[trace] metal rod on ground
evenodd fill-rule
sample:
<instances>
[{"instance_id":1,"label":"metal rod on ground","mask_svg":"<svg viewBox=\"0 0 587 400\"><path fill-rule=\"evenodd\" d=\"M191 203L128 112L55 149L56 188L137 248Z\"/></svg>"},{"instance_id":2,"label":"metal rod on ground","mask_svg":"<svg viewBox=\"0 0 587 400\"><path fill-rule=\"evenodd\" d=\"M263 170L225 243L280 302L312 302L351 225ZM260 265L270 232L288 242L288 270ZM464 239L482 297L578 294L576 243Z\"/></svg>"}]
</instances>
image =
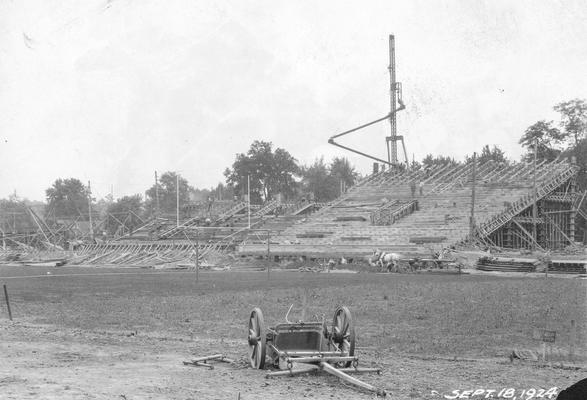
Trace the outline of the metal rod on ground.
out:
<instances>
[{"instance_id":1,"label":"metal rod on ground","mask_svg":"<svg viewBox=\"0 0 587 400\"><path fill-rule=\"evenodd\" d=\"M371 373L375 372L379 374L381 373L381 369L379 368L362 368L358 367L356 368L350 367L348 368L340 368L337 370L347 373Z\"/></svg>"},{"instance_id":2,"label":"metal rod on ground","mask_svg":"<svg viewBox=\"0 0 587 400\"><path fill-rule=\"evenodd\" d=\"M3 284L3 288L6 302L8 313L10 321L14 320L12 318L12 316L11 309L9 301L9 298L7 290L6 284Z\"/></svg>"},{"instance_id":3,"label":"metal rod on ground","mask_svg":"<svg viewBox=\"0 0 587 400\"><path fill-rule=\"evenodd\" d=\"M234 360L230 359L226 357L222 354L216 354L214 355L200 357L192 359L192 362L201 362L211 360L224 361L222 362L234 363Z\"/></svg>"},{"instance_id":4,"label":"metal rod on ground","mask_svg":"<svg viewBox=\"0 0 587 400\"><path fill-rule=\"evenodd\" d=\"M347 382L355 385L362 388L375 393L380 396L386 396L385 390L377 388L371 385L352 377L328 364L328 363L323 361L319 364L321 369Z\"/></svg>"},{"instance_id":5,"label":"metal rod on ground","mask_svg":"<svg viewBox=\"0 0 587 400\"><path fill-rule=\"evenodd\" d=\"M293 363L293 368L291 369L267 373L265 377L287 376L291 376L303 374L312 372L320 369L320 367L316 365L310 364L297 363ZM305 365L301 368L300 365ZM300 369L295 369L298 368Z\"/></svg>"},{"instance_id":6,"label":"metal rod on ground","mask_svg":"<svg viewBox=\"0 0 587 400\"><path fill-rule=\"evenodd\" d=\"M358 356L320 356L318 357L286 357L286 362L310 363L323 362L358 362Z\"/></svg>"},{"instance_id":7,"label":"metal rod on ground","mask_svg":"<svg viewBox=\"0 0 587 400\"><path fill-rule=\"evenodd\" d=\"M190 362L184 361L183 364L186 365L192 365L206 367L212 370L215 367L211 364L207 364L206 362L202 362L194 361Z\"/></svg>"}]
</instances>

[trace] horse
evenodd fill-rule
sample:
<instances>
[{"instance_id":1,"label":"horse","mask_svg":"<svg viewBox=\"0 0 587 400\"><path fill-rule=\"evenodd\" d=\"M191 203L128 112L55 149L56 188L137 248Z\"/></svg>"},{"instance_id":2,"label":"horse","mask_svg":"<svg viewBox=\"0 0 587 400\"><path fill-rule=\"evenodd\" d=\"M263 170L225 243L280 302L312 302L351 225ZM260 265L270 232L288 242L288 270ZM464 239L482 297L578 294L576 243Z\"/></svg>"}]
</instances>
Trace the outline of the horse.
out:
<instances>
[{"instance_id":1,"label":"horse","mask_svg":"<svg viewBox=\"0 0 587 400\"><path fill-rule=\"evenodd\" d=\"M393 252L387 253L376 248L369 260L370 264L373 266L380 266L382 272L399 272L399 260L401 259L401 255Z\"/></svg>"}]
</instances>

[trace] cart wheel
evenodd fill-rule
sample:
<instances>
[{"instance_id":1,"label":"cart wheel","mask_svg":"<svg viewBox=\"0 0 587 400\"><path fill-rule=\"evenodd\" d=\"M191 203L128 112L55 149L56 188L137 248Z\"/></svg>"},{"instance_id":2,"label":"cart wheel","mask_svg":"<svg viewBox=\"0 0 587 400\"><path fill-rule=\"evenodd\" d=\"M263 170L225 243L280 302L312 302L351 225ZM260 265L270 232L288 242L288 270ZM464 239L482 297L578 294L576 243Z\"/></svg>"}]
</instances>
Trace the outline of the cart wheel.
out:
<instances>
[{"instance_id":1,"label":"cart wheel","mask_svg":"<svg viewBox=\"0 0 587 400\"><path fill-rule=\"evenodd\" d=\"M266 339L263 315L260 308L254 308L250 315L249 324L248 342L250 350L249 355L251 366L256 369L263 369L265 365L266 349Z\"/></svg>"},{"instance_id":2,"label":"cart wheel","mask_svg":"<svg viewBox=\"0 0 587 400\"><path fill-rule=\"evenodd\" d=\"M355 342L355 334L353 321L349 309L345 306L339 306L336 310L334 314L332 332L332 340L339 350L346 352L350 356L354 356ZM352 363L351 362L340 362L335 364L336 367L349 367Z\"/></svg>"}]
</instances>

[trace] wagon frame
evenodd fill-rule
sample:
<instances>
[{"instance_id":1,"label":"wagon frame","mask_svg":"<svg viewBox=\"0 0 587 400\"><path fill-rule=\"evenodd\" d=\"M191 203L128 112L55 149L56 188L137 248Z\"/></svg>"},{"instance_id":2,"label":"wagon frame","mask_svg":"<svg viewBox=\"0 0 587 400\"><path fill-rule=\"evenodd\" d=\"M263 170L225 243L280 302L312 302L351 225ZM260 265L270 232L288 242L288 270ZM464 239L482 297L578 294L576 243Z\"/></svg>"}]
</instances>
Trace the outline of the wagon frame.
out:
<instances>
[{"instance_id":1,"label":"wagon frame","mask_svg":"<svg viewBox=\"0 0 587 400\"><path fill-rule=\"evenodd\" d=\"M256 369L264 369L267 357L271 360L271 364L281 371L267 373L267 377L302 374L317 370L321 370L338 377L350 383L385 397L385 391L368 384L348 375L348 373L375 372L380 373L380 368L358 368L359 360L355 353L355 334L354 323L349 309L345 306L338 306L335 311L330 329L324 320L308 322L302 321L292 323L286 319L286 323L278 324L274 327L266 328L262 311L259 307L254 308L250 314L248 327L249 360L252 367Z\"/></svg>"}]
</instances>

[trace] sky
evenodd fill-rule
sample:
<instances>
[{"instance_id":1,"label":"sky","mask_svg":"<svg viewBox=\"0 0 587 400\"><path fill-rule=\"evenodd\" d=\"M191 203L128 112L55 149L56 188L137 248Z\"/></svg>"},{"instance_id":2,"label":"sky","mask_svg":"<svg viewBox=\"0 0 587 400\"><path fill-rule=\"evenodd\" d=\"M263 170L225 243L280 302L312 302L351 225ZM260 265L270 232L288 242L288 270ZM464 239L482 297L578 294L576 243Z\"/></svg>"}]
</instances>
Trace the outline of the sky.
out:
<instances>
[{"instance_id":1,"label":"sky","mask_svg":"<svg viewBox=\"0 0 587 400\"><path fill-rule=\"evenodd\" d=\"M395 34L397 80L402 83L405 110L398 113L398 134L403 135L409 158L421 159L429 153L462 159L487 144L500 146L510 158L518 160L522 152L518 142L525 129L536 121L558 119L552 108L558 102L587 96L587 2L580 0L554 1L494 0L415 1L340 1L61 0L0 0L0 199L14 193L29 200L45 200L45 190L58 178L76 178L90 183L95 197L143 194L154 182L154 172L177 171L193 186L206 189L224 180L223 171L232 165L236 154L246 152L254 140L268 141L288 151L302 164L309 164L319 157L347 156L362 174L370 172L372 161L327 144L328 137L386 115L389 111L388 34ZM386 159L385 138L391 128L385 122L340 139L341 143Z\"/></svg>"}]
</instances>

